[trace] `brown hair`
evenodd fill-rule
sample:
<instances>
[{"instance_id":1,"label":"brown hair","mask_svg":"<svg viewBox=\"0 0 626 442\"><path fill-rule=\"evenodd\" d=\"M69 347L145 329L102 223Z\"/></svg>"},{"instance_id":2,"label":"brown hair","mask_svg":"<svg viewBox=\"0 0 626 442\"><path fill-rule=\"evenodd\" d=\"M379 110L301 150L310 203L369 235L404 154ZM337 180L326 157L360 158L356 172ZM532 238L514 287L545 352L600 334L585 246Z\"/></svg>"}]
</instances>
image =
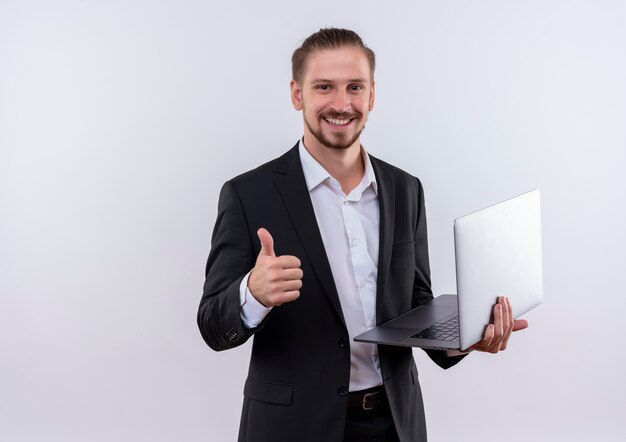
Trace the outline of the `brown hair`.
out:
<instances>
[{"instance_id":1,"label":"brown hair","mask_svg":"<svg viewBox=\"0 0 626 442\"><path fill-rule=\"evenodd\" d=\"M295 50L292 56L292 78L297 82L301 82L304 71L306 60L310 54L318 50L329 49L337 49L342 47L351 46L360 48L366 54L370 66L371 78L374 76L375 62L375 55L373 51L365 45L359 35L353 31L345 29L333 28L323 28L304 40L300 47Z\"/></svg>"}]
</instances>

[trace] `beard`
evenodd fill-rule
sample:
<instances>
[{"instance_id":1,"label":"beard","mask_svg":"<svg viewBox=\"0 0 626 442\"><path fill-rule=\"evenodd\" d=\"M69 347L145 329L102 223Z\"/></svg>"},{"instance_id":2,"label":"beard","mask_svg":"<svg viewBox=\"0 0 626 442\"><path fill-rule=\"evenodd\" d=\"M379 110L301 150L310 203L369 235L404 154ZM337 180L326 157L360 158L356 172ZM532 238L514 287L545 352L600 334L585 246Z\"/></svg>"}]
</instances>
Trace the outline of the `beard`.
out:
<instances>
[{"instance_id":1,"label":"beard","mask_svg":"<svg viewBox=\"0 0 626 442\"><path fill-rule=\"evenodd\" d=\"M349 137L342 134L337 134L337 140L332 140L325 136L321 129L323 117L338 119L355 119L359 121L364 117L359 111L352 114L329 112L318 117L318 123L319 121L318 130L314 129L306 117L306 113L304 113L304 121L309 130L319 142L324 146L331 149L344 150L352 146L359 138L365 126L356 131L353 136Z\"/></svg>"}]
</instances>

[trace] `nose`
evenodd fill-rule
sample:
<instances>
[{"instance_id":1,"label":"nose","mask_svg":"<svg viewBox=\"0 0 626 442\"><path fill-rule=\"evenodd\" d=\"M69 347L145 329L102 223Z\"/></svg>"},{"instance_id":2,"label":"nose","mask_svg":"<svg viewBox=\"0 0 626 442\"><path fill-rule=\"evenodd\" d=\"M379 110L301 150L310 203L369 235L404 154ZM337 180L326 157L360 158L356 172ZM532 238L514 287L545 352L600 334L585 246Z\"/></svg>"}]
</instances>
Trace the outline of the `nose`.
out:
<instances>
[{"instance_id":1,"label":"nose","mask_svg":"<svg viewBox=\"0 0 626 442\"><path fill-rule=\"evenodd\" d=\"M347 111L351 110L351 106L350 97L346 90L338 89L334 95L333 99L331 103L331 109L339 113L347 112Z\"/></svg>"}]
</instances>

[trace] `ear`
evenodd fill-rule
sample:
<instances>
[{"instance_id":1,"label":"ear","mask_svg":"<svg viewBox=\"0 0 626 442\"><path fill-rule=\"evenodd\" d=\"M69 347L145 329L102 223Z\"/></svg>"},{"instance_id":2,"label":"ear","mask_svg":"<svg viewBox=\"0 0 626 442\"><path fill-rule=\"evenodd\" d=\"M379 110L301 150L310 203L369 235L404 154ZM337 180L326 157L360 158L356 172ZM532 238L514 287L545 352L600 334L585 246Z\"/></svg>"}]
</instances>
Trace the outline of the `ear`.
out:
<instances>
[{"instance_id":1,"label":"ear","mask_svg":"<svg viewBox=\"0 0 626 442\"><path fill-rule=\"evenodd\" d=\"M372 111L374 107L375 97L375 82L373 79L371 82L371 86L369 102L369 111Z\"/></svg>"},{"instance_id":2,"label":"ear","mask_svg":"<svg viewBox=\"0 0 626 442\"><path fill-rule=\"evenodd\" d=\"M295 80L291 80L290 84L291 96L291 100L295 110L299 111L303 109L302 100L302 90L299 84Z\"/></svg>"}]
</instances>

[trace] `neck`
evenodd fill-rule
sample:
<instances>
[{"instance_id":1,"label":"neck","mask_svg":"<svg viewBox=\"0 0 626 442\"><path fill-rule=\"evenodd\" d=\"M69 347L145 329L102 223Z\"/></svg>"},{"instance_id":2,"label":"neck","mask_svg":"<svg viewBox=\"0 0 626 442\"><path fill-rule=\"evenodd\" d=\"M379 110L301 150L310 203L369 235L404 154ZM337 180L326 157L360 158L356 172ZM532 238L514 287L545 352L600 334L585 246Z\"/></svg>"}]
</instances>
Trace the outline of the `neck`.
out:
<instances>
[{"instance_id":1,"label":"neck","mask_svg":"<svg viewBox=\"0 0 626 442\"><path fill-rule=\"evenodd\" d=\"M364 174L364 161L361 154L361 148L360 141L356 140L354 144L345 149L336 149L327 147L323 145L312 135L308 137L305 132L304 139L304 146L317 162L321 164L328 173L339 182L343 190L346 195L360 183Z\"/></svg>"}]
</instances>

